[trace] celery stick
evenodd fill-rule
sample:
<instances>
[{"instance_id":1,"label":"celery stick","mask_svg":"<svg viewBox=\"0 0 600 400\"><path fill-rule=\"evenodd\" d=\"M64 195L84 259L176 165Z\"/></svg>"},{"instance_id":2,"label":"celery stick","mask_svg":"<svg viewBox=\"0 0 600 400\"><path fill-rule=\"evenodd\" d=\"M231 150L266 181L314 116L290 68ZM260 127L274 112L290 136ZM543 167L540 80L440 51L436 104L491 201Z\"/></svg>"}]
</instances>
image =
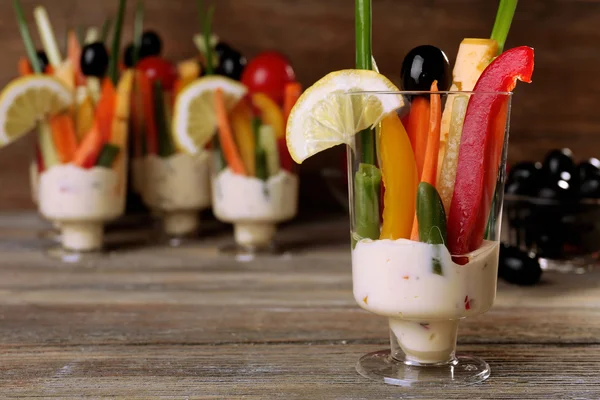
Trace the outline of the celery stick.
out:
<instances>
[{"instance_id":1,"label":"celery stick","mask_svg":"<svg viewBox=\"0 0 600 400\"><path fill-rule=\"evenodd\" d=\"M24 43L28 58L34 72L38 74L43 73L37 56L37 52L30 33L24 14L21 4L19 0L13 0L13 4L15 11L20 32Z\"/></svg>"},{"instance_id":2,"label":"celery stick","mask_svg":"<svg viewBox=\"0 0 600 400\"><path fill-rule=\"evenodd\" d=\"M111 51L109 60L108 75L111 79L116 87L118 83L119 67L119 60L121 37L123 25L126 4L126 0L120 0L118 13L113 38Z\"/></svg>"},{"instance_id":3,"label":"celery stick","mask_svg":"<svg viewBox=\"0 0 600 400\"><path fill-rule=\"evenodd\" d=\"M380 188L382 177L381 172L378 168L371 164L361 163L355 177L354 199L355 207L355 230L360 240L366 238L375 240L379 238L380 232L380 219L379 206Z\"/></svg>"},{"instance_id":4,"label":"celery stick","mask_svg":"<svg viewBox=\"0 0 600 400\"><path fill-rule=\"evenodd\" d=\"M215 8L214 6L211 6L208 11L203 21L201 17L201 21L202 29L204 37L206 52L205 56L206 58L206 75L211 75L214 73L213 58L213 48L210 42L211 40L212 24ZM202 1L198 0L198 4L200 9L200 14L201 16Z\"/></svg>"},{"instance_id":5,"label":"celery stick","mask_svg":"<svg viewBox=\"0 0 600 400\"><path fill-rule=\"evenodd\" d=\"M136 66L140 58L140 54L142 43L143 30L144 10L143 1L138 1L136 9L134 24L134 42L133 61L133 65Z\"/></svg>"},{"instance_id":6,"label":"celery stick","mask_svg":"<svg viewBox=\"0 0 600 400\"><path fill-rule=\"evenodd\" d=\"M255 145L256 159L256 177L262 180L267 180L268 176L267 163L265 150L261 144L260 135L261 122L260 118L254 118L252 122L253 132L254 132L256 147Z\"/></svg>"},{"instance_id":7,"label":"celery stick","mask_svg":"<svg viewBox=\"0 0 600 400\"><path fill-rule=\"evenodd\" d=\"M39 6L34 9L34 15L42 43L50 64L55 68L59 67L62 63L63 60L58 47L51 23L46 10L43 6Z\"/></svg>"},{"instance_id":8,"label":"celery stick","mask_svg":"<svg viewBox=\"0 0 600 400\"><path fill-rule=\"evenodd\" d=\"M44 120L39 122L38 127L38 137L40 149L42 156L45 168L48 169L59 164L60 163L56 149L53 140L51 130L48 124L48 121Z\"/></svg>"},{"instance_id":9,"label":"celery stick","mask_svg":"<svg viewBox=\"0 0 600 400\"><path fill-rule=\"evenodd\" d=\"M100 167L111 168L116 158L120 151L120 148L114 144L106 143L103 147L99 155L95 165Z\"/></svg>"},{"instance_id":10,"label":"celery stick","mask_svg":"<svg viewBox=\"0 0 600 400\"><path fill-rule=\"evenodd\" d=\"M169 157L175 153L174 145L173 145L169 131L168 123L167 119L168 117L165 113L164 95L161 82L157 80L154 83L153 91L155 119L158 132L158 152L159 156L165 158Z\"/></svg>"},{"instance_id":11,"label":"celery stick","mask_svg":"<svg viewBox=\"0 0 600 400\"><path fill-rule=\"evenodd\" d=\"M267 170L269 177L276 175L280 170L280 164L279 153L277 144L277 140L273 128L269 125L262 125L259 130L260 146L265 153Z\"/></svg>"},{"instance_id":12,"label":"celery stick","mask_svg":"<svg viewBox=\"0 0 600 400\"><path fill-rule=\"evenodd\" d=\"M517 5L518 0L500 0L500 2L495 21L491 36L498 44L498 54L502 53L511 25Z\"/></svg>"},{"instance_id":13,"label":"celery stick","mask_svg":"<svg viewBox=\"0 0 600 400\"><path fill-rule=\"evenodd\" d=\"M218 135L214 135L212 139L211 145L211 149L213 153L215 169L215 173L220 173L226 166L226 162L220 144Z\"/></svg>"}]
</instances>

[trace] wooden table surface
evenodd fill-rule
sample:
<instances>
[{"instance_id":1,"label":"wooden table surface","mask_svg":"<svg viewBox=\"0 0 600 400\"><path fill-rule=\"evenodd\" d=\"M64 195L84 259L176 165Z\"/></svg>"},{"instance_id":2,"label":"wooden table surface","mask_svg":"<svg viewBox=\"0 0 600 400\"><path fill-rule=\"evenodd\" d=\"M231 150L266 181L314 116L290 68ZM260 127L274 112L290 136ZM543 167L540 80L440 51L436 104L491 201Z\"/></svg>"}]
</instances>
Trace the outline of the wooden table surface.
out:
<instances>
[{"instance_id":1,"label":"wooden table surface","mask_svg":"<svg viewBox=\"0 0 600 400\"><path fill-rule=\"evenodd\" d=\"M354 365L360 355L389 346L386 320L360 310L352 298L347 222L342 220L283 227L279 240L286 251L283 255L240 260L218 254L218 247L230 239L228 228L210 228L211 236L184 248L136 247L125 248L82 265L63 264L46 257L42 251L49 243L36 237L41 225L33 214L0 217L0 397L97 398L207 398L364 399L387 398L452 399L600 399L600 271L578 276L546 274L540 286L523 288L500 283L496 304L488 314L462 322L459 334L459 350L486 358L493 371L487 382L473 386L424 391L390 386L365 380L355 372Z\"/></svg>"}]
</instances>

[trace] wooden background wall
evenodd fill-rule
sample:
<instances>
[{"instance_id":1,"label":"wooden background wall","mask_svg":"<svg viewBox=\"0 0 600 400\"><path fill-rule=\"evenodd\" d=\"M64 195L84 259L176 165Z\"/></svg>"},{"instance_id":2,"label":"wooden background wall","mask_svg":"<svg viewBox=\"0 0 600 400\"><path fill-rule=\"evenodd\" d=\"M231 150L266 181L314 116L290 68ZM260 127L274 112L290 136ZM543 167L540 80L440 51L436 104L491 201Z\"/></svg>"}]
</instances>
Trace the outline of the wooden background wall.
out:
<instances>
[{"instance_id":1,"label":"wooden background wall","mask_svg":"<svg viewBox=\"0 0 600 400\"><path fill-rule=\"evenodd\" d=\"M517 88L513 104L510 161L541 158L548 148L570 146L578 158L600 155L600 0L521 0L506 47L528 44L536 48L536 66L533 85L520 84ZM331 70L353 67L354 56L353 0L213 0L216 5L215 29L222 39L233 44L250 57L264 49L278 49L289 56L302 83L307 86ZM496 0L373 0L374 36L374 54L382 72L397 82L403 55L418 44L434 44L445 50L452 63L461 39L465 37L487 37L491 30L497 5ZM161 32L165 42L167 55L175 60L191 55L194 51L191 38L198 28L195 0L146 0L146 25ZM0 210L30 207L27 166L31 153L31 140L25 139L0 152ZM31 12L35 4L44 4L48 9L58 37L63 37L66 28L78 25L100 25L105 18L115 12L117 0L21 0L32 23ZM0 86L5 84L15 75L16 61L23 51L10 0L0 0L0 45L3 53L0 68ZM337 159L342 153L338 150L308 161L303 167L303 198L310 202L327 201L317 172L322 166L340 164ZM132 21L134 1L130 0L127 21ZM131 26L127 26L124 34L127 41L132 38Z\"/></svg>"}]
</instances>

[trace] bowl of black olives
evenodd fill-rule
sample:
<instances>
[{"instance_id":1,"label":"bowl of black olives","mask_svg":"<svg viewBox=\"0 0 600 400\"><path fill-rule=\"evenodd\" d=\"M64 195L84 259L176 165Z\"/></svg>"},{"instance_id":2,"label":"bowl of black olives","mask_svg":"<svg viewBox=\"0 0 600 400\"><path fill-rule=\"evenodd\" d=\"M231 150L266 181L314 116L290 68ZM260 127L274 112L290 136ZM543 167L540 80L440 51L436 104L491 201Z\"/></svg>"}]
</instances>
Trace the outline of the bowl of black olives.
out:
<instances>
[{"instance_id":1,"label":"bowl of black olives","mask_svg":"<svg viewBox=\"0 0 600 400\"><path fill-rule=\"evenodd\" d=\"M542 269L566 272L583 273L594 267L600 259L600 160L593 158L576 162L571 151L567 149L558 149L548 152L543 162L521 162L510 167L505 188L504 207L507 225L507 240L510 245L538 256Z\"/></svg>"}]
</instances>

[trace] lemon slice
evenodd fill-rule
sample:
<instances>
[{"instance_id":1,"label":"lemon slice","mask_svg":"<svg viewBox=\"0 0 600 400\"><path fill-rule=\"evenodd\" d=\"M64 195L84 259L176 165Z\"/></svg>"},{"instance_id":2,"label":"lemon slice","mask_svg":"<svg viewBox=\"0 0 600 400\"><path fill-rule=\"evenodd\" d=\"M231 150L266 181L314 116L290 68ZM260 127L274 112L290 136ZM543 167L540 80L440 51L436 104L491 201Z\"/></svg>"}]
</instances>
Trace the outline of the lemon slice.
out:
<instances>
[{"instance_id":1,"label":"lemon slice","mask_svg":"<svg viewBox=\"0 0 600 400\"><path fill-rule=\"evenodd\" d=\"M73 101L73 96L67 87L57 79L50 76L37 75L18 78L12 81L0 94L0 147L4 146L33 130L39 120L58 113L69 107Z\"/></svg>"},{"instance_id":2,"label":"lemon slice","mask_svg":"<svg viewBox=\"0 0 600 400\"><path fill-rule=\"evenodd\" d=\"M200 151L212 137L217 126L216 113L214 106L214 94L219 87L223 92L226 107L228 111L232 110L242 97L246 95L247 91L246 87L237 81L221 76L208 76L199 79L185 87L177 97L173 115L173 135L176 146L181 150L188 153L194 154Z\"/></svg>"},{"instance_id":3,"label":"lemon slice","mask_svg":"<svg viewBox=\"0 0 600 400\"><path fill-rule=\"evenodd\" d=\"M295 162L299 163L317 153L340 144L351 144L352 137L358 132L376 125L388 114L404 106L406 102L403 96L399 94L384 94L372 92L399 92L398 88L384 76L376 72L367 70L341 70L329 74L317 82L303 93L292 110L289 117L286 132L286 138L288 149ZM354 94L347 92L360 92Z\"/></svg>"}]
</instances>

